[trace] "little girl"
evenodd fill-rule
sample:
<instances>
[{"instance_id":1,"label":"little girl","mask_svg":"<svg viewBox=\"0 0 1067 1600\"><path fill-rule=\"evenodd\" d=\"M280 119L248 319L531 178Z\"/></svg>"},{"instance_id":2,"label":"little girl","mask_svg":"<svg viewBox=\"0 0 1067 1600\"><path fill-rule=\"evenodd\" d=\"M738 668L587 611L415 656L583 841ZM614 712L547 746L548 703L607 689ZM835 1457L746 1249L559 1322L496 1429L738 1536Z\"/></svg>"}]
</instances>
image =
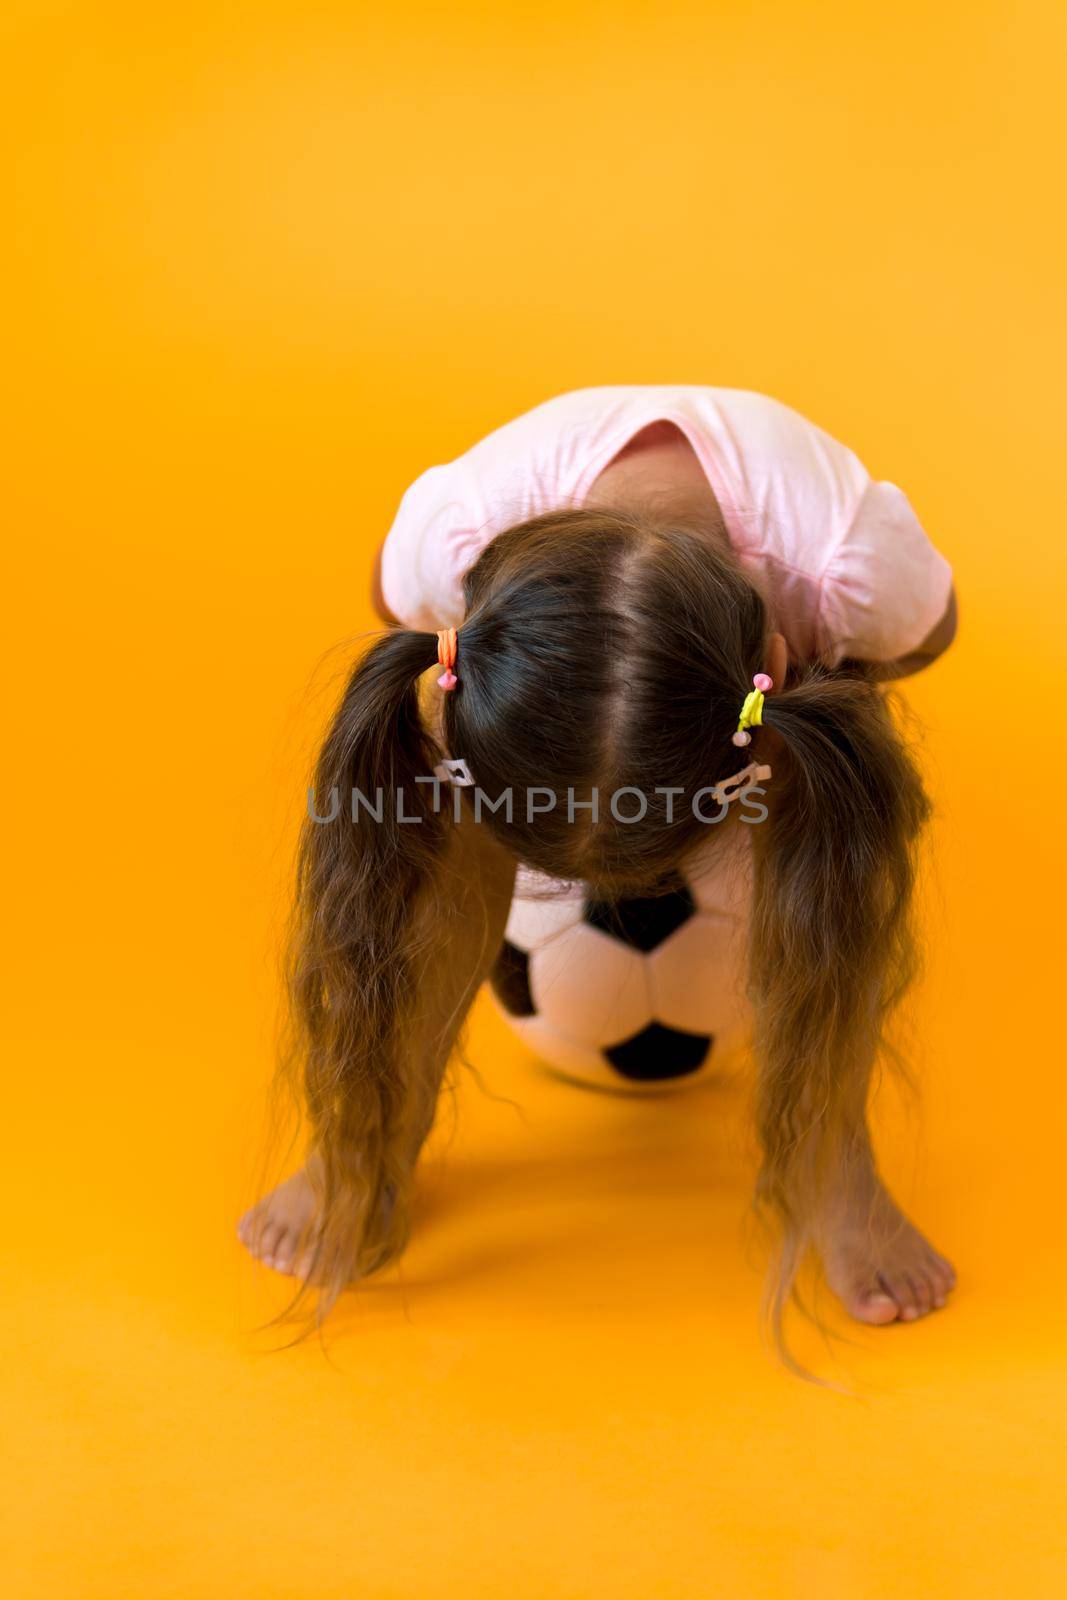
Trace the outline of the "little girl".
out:
<instances>
[{"instance_id":1,"label":"little girl","mask_svg":"<svg viewBox=\"0 0 1067 1600\"><path fill-rule=\"evenodd\" d=\"M766 820L750 829L754 862L748 964L761 1164L756 1196L781 1241L770 1301L776 1331L803 1256L813 1249L845 1310L867 1324L912 1320L946 1303L954 1270L897 1208L878 1176L866 1121L869 1083L888 1019L916 965L910 917L916 848L929 802L878 684L923 668L946 648L956 631L952 578L899 487L874 480L851 451L787 406L754 392L698 386L611 386L561 394L496 430L453 462L426 470L407 491L375 565L374 596L387 630L356 665L320 754L299 856L289 976L297 1064L311 1133L307 1165L243 1217L239 1235L255 1256L301 1281L294 1303L316 1290L321 1320L345 1284L393 1260L407 1244L414 1169L464 1017L500 950L518 864L609 900L669 888L695 852L724 848L736 821L709 829L687 797L758 766ZM619 823L605 797L636 788L647 802L639 819ZM464 788L436 781L459 772Z\"/></svg>"}]
</instances>

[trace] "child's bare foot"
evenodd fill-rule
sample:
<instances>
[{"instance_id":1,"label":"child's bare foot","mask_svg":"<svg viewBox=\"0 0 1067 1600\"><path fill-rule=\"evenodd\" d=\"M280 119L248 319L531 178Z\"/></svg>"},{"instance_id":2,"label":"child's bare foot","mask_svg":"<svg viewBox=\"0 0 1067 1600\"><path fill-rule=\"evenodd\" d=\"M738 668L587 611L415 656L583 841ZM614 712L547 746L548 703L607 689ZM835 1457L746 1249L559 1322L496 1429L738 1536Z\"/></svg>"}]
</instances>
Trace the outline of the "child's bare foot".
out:
<instances>
[{"instance_id":1,"label":"child's bare foot","mask_svg":"<svg viewBox=\"0 0 1067 1600\"><path fill-rule=\"evenodd\" d=\"M861 1182L850 1185L849 1191L827 1206L819 1232L819 1247L828 1283L850 1316L869 1324L910 1321L944 1305L957 1280L953 1267L927 1241L896 1206L872 1167Z\"/></svg>"},{"instance_id":2,"label":"child's bare foot","mask_svg":"<svg viewBox=\"0 0 1067 1600\"><path fill-rule=\"evenodd\" d=\"M274 1189L247 1212L238 1223L238 1237L252 1255L279 1272L305 1276L312 1242L315 1198L306 1169L302 1169Z\"/></svg>"}]
</instances>

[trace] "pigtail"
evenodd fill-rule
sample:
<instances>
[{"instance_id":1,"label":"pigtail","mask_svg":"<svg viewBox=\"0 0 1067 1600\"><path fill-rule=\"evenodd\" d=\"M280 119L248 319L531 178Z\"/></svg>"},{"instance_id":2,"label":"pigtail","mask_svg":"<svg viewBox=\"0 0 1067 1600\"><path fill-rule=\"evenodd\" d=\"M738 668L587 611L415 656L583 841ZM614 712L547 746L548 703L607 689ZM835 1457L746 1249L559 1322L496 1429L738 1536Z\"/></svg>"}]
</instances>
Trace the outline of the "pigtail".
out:
<instances>
[{"instance_id":1,"label":"pigtail","mask_svg":"<svg viewBox=\"0 0 1067 1600\"><path fill-rule=\"evenodd\" d=\"M753 908L751 974L758 1070L757 1126L763 1156L756 1201L779 1221L781 1236L780 1272L768 1308L777 1345L785 1355L781 1321L830 1174L846 1182L852 1165L868 1159L865 1113L871 1070L882 1043L884 1023L913 978L917 963L911 908L918 837L930 811L923 784L879 688L861 671L844 675L813 666L765 704L762 719L785 743L785 761L775 761L775 802L767 827L757 829L757 868Z\"/></svg>"},{"instance_id":2,"label":"pigtail","mask_svg":"<svg viewBox=\"0 0 1067 1600\"><path fill-rule=\"evenodd\" d=\"M407 1242L410 1181L419 1146L429 1128L440 1085L430 1054L411 1048L411 1002L426 944L424 908L445 855L448 820L428 779L440 755L423 728L418 705L418 679L437 659L436 635L397 628L374 643L353 671L317 761L298 851L295 902L286 964L292 1038L281 1067L306 1105L313 1158L306 1167L317 1199L316 1235L308 1243L306 1279L282 1317L288 1317L314 1283L320 1324L344 1286L398 1256Z\"/></svg>"}]
</instances>

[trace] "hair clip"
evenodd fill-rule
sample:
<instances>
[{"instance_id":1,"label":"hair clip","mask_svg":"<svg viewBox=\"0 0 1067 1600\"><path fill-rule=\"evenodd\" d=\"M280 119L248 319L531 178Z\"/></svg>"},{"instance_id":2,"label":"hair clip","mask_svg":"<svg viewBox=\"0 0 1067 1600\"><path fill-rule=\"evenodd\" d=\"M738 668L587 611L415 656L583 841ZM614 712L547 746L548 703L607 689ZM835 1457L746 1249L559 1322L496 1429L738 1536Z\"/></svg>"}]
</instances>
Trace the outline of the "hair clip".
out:
<instances>
[{"instance_id":1,"label":"hair clip","mask_svg":"<svg viewBox=\"0 0 1067 1600\"><path fill-rule=\"evenodd\" d=\"M732 743L740 748L751 743L751 735L747 730L753 726L761 726L765 694L774 688L772 677L764 673L757 673L753 679L753 690L748 693L742 707L737 729L732 736Z\"/></svg>"},{"instance_id":2,"label":"hair clip","mask_svg":"<svg viewBox=\"0 0 1067 1600\"><path fill-rule=\"evenodd\" d=\"M465 760L461 758L446 758L433 768L433 775L442 782L447 782L456 787L463 787L474 786L475 781Z\"/></svg>"},{"instance_id":3,"label":"hair clip","mask_svg":"<svg viewBox=\"0 0 1067 1600\"><path fill-rule=\"evenodd\" d=\"M454 690L458 680L453 670L456 663L457 647L457 631L454 627L437 631L438 649L438 662L444 669L437 681L439 687L444 691Z\"/></svg>"},{"instance_id":4,"label":"hair clip","mask_svg":"<svg viewBox=\"0 0 1067 1600\"><path fill-rule=\"evenodd\" d=\"M763 782L772 776L772 770L769 765L751 763L739 772L715 785L712 791L720 803L728 803L745 789L755 783Z\"/></svg>"}]
</instances>

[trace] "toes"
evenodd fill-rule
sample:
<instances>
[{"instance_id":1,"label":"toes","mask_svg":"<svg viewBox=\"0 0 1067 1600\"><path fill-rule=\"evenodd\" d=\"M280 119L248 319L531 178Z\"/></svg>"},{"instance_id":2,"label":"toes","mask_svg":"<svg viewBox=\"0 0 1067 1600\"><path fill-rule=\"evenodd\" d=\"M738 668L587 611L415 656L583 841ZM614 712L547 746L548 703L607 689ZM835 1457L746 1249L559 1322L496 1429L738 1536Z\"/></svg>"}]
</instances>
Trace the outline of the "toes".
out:
<instances>
[{"instance_id":1,"label":"toes","mask_svg":"<svg viewBox=\"0 0 1067 1600\"><path fill-rule=\"evenodd\" d=\"M929 1268L929 1273L934 1307L940 1309L946 1304L951 1285L950 1276L939 1264L935 1263Z\"/></svg>"},{"instance_id":2,"label":"toes","mask_svg":"<svg viewBox=\"0 0 1067 1600\"><path fill-rule=\"evenodd\" d=\"M898 1314L897 1303L877 1278L859 1282L843 1301L845 1308L856 1320L873 1325L883 1325L895 1320Z\"/></svg>"},{"instance_id":3,"label":"toes","mask_svg":"<svg viewBox=\"0 0 1067 1600\"><path fill-rule=\"evenodd\" d=\"M931 1284L923 1269L914 1269L910 1274L916 1304L920 1315L927 1315L933 1308L933 1302L934 1298Z\"/></svg>"},{"instance_id":4,"label":"toes","mask_svg":"<svg viewBox=\"0 0 1067 1600\"><path fill-rule=\"evenodd\" d=\"M922 1276L916 1272L910 1271L902 1275L902 1281L904 1285L905 1303L901 1309L901 1321L915 1321L929 1310L929 1296Z\"/></svg>"},{"instance_id":5,"label":"toes","mask_svg":"<svg viewBox=\"0 0 1067 1600\"><path fill-rule=\"evenodd\" d=\"M935 1302L934 1288L921 1268L912 1266L908 1271L895 1274L892 1283L893 1292L900 1306L900 1320L907 1322L914 1321L927 1314L934 1308Z\"/></svg>"},{"instance_id":6,"label":"toes","mask_svg":"<svg viewBox=\"0 0 1067 1600\"><path fill-rule=\"evenodd\" d=\"M952 1264L942 1257L936 1256L934 1264L934 1272L936 1284L942 1295L946 1296L956 1287L956 1274Z\"/></svg>"},{"instance_id":7,"label":"toes","mask_svg":"<svg viewBox=\"0 0 1067 1600\"><path fill-rule=\"evenodd\" d=\"M256 1255L267 1265L273 1266L275 1249L284 1231L280 1225L272 1221L267 1221L264 1225L254 1247Z\"/></svg>"},{"instance_id":8,"label":"toes","mask_svg":"<svg viewBox=\"0 0 1067 1600\"><path fill-rule=\"evenodd\" d=\"M306 1277L311 1265L313 1252L306 1246L304 1232L298 1232L290 1228L283 1228L280 1237L275 1243L271 1264L276 1271L301 1277Z\"/></svg>"},{"instance_id":9,"label":"toes","mask_svg":"<svg viewBox=\"0 0 1067 1600\"><path fill-rule=\"evenodd\" d=\"M946 1304L948 1296L956 1286L956 1274L951 1264L943 1258L935 1255L927 1269L932 1288L934 1305L939 1308Z\"/></svg>"},{"instance_id":10,"label":"toes","mask_svg":"<svg viewBox=\"0 0 1067 1600\"><path fill-rule=\"evenodd\" d=\"M293 1233L287 1229L283 1229L275 1246L272 1265L280 1272L289 1272L296 1250L297 1241Z\"/></svg>"},{"instance_id":11,"label":"toes","mask_svg":"<svg viewBox=\"0 0 1067 1600\"><path fill-rule=\"evenodd\" d=\"M901 1272L895 1272L885 1276L883 1280L898 1308L899 1319L906 1322L915 1320L920 1314L913 1285L909 1276Z\"/></svg>"},{"instance_id":12,"label":"toes","mask_svg":"<svg viewBox=\"0 0 1067 1600\"><path fill-rule=\"evenodd\" d=\"M298 1231L285 1222L260 1214L254 1208L240 1219L236 1230L240 1241L251 1254L265 1265L277 1271L305 1276L311 1267L313 1254L306 1244L306 1229Z\"/></svg>"},{"instance_id":13,"label":"toes","mask_svg":"<svg viewBox=\"0 0 1067 1600\"><path fill-rule=\"evenodd\" d=\"M906 1272L900 1270L857 1280L849 1292L841 1295L843 1306L856 1320L873 1325L884 1325L894 1321L913 1322L946 1303L949 1280L936 1277L933 1269L913 1268Z\"/></svg>"},{"instance_id":14,"label":"toes","mask_svg":"<svg viewBox=\"0 0 1067 1600\"><path fill-rule=\"evenodd\" d=\"M280 1253L285 1249L287 1230L284 1224L273 1221L269 1216L264 1217L254 1209L241 1218L237 1230L240 1241L252 1255L268 1266L276 1267Z\"/></svg>"}]
</instances>

